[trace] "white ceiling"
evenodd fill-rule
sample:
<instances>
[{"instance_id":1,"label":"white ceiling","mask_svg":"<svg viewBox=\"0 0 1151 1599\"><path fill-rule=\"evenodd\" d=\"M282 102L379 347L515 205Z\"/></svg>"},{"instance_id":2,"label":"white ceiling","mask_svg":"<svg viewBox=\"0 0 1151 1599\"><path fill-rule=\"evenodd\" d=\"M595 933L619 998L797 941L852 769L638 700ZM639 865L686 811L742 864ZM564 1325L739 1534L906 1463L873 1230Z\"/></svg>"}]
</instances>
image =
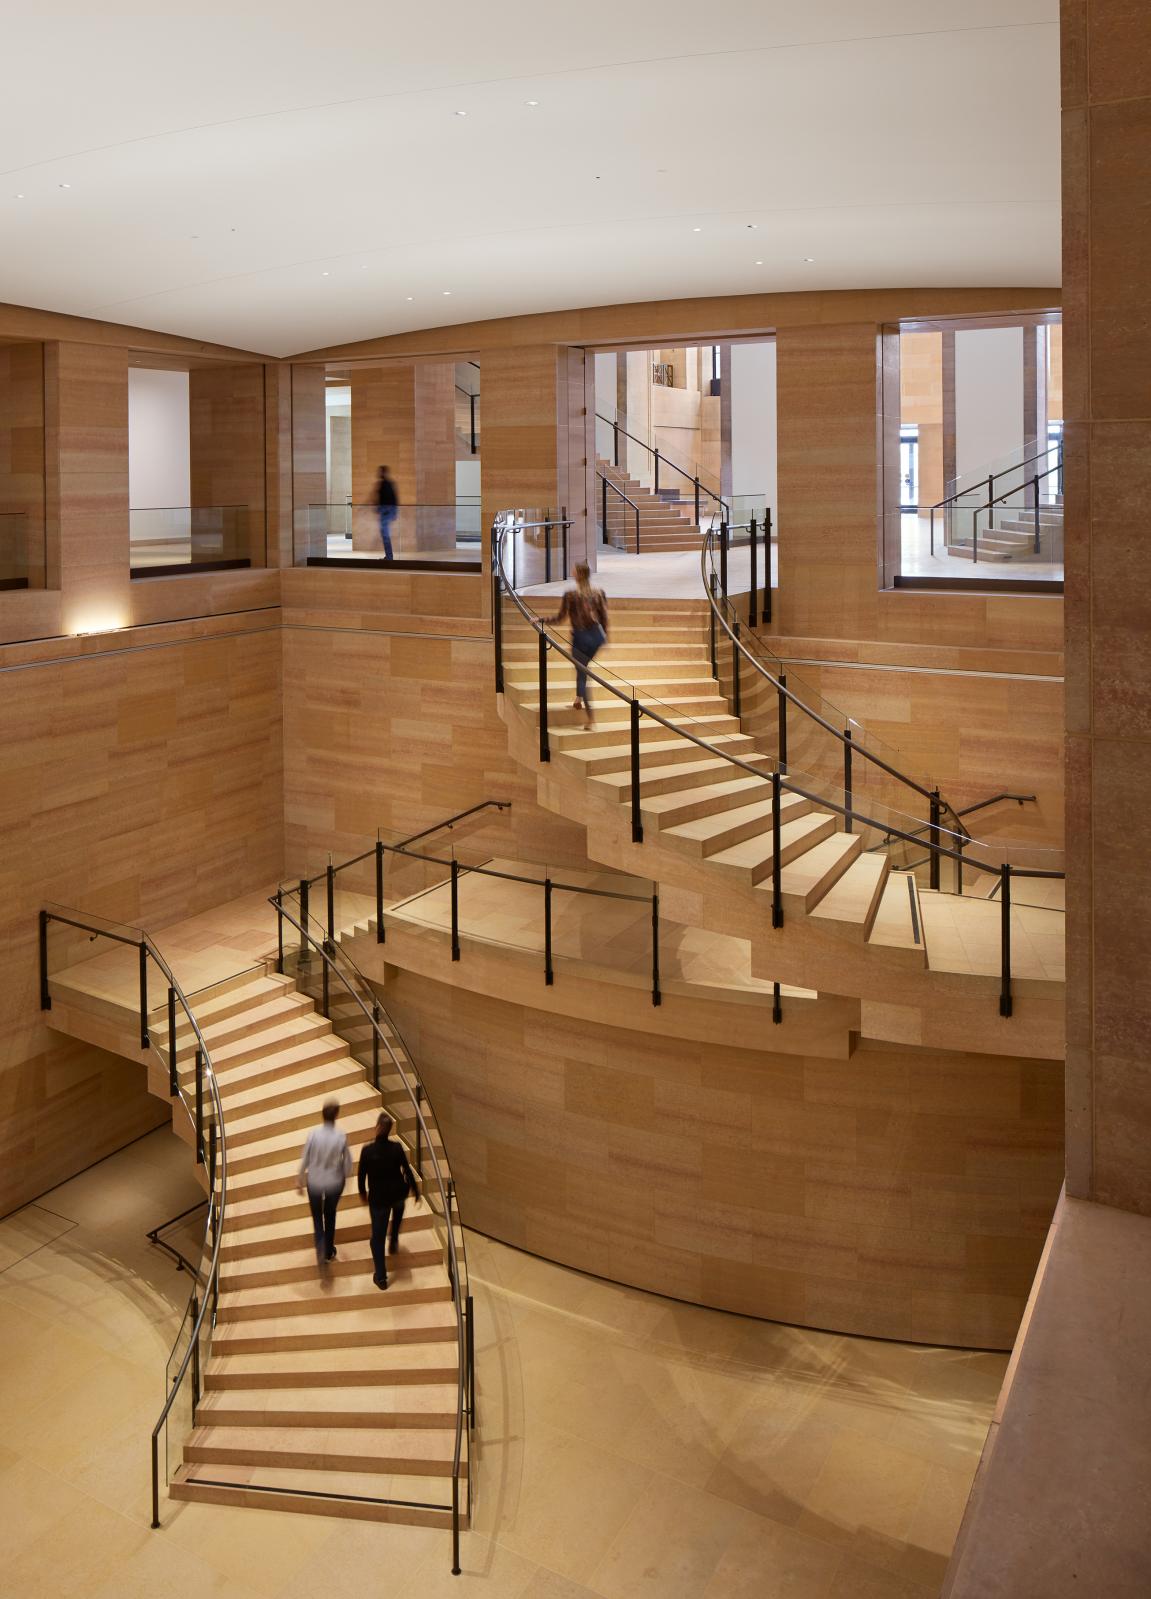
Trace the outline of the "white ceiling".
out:
<instances>
[{"instance_id":1,"label":"white ceiling","mask_svg":"<svg viewBox=\"0 0 1151 1599\"><path fill-rule=\"evenodd\" d=\"M400 8L375 0L236 0L232 3L151 0L134 15L51 0L3 20L4 82L0 113L0 300L105 318L281 355L368 336L521 312L686 295L903 285L1056 285L1060 275L1058 0L647 0L592 0L557 8L532 0L445 0Z\"/></svg>"}]
</instances>

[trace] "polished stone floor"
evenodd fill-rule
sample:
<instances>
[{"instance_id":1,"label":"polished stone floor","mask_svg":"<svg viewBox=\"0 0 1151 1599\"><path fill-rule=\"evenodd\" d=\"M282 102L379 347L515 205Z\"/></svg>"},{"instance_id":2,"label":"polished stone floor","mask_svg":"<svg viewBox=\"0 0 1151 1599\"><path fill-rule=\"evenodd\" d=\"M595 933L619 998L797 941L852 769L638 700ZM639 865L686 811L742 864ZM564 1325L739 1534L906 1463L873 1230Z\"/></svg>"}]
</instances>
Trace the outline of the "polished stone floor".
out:
<instances>
[{"instance_id":1,"label":"polished stone floor","mask_svg":"<svg viewBox=\"0 0 1151 1599\"><path fill-rule=\"evenodd\" d=\"M926 1599L937 1594L1005 1368L1005 1357L840 1337L705 1311L604 1283L469 1235L468 1248L478 1311L479 1466L476 1530L464 1539L464 1577L452 1578L444 1533L165 1501L163 1530L148 1528L148 1435L162 1399L164 1366L187 1280L143 1240L145 1230L198 1197L185 1149L166 1130L150 1135L0 1223L0 1554L4 1591L22 1599L282 1599L362 1592L378 1599L443 1599L472 1592L510 1599Z\"/></svg>"}]
</instances>

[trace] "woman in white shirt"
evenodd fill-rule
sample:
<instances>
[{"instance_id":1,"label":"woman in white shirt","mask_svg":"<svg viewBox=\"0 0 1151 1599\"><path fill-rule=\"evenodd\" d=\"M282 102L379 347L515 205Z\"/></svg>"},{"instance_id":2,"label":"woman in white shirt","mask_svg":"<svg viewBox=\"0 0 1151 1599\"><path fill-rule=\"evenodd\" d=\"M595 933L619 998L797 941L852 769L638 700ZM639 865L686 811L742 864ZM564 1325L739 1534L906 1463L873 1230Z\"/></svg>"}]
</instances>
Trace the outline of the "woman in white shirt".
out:
<instances>
[{"instance_id":1,"label":"woman in white shirt","mask_svg":"<svg viewBox=\"0 0 1151 1599\"><path fill-rule=\"evenodd\" d=\"M352 1172L352 1159L347 1137L335 1127L340 1108L337 1101L328 1101L322 1108L322 1124L310 1131L305 1142L297 1178L298 1190L307 1192L314 1226L317 1261L322 1273L336 1259L335 1232L337 1207L346 1181Z\"/></svg>"}]
</instances>

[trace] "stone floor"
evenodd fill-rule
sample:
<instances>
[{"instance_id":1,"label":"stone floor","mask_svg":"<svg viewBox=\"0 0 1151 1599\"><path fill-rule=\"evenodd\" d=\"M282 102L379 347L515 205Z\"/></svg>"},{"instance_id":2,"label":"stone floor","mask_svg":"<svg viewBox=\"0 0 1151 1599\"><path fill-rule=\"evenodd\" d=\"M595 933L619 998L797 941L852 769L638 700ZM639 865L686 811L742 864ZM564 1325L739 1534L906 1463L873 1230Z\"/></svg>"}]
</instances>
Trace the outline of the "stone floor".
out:
<instances>
[{"instance_id":1,"label":"stone floor","mask_svg":"<svg viewBox=\"0 0 1151 1599\"><path fill-rule=\"evenodd\" d=\"M373 1599L447 1599L473 1591L513 1599L919 1599L937 1595L1006 1364L1004 1357L840 1337L705 1311L604 1283L470 1235L468 1245L477 1306L480 1427L476 1529L464 1539L464 1576L453 1579L444 1533L164 1501L162 1531L148 1528L148 1435L162 1400L164 1365L187 1283L143 1238L145 1230L198 1197L185 1147L161 1130L0 1221L0 1552L6 1592L27 1599L306 1599L316 1594L370 1593Z\"/></svg>"}]
</instances>

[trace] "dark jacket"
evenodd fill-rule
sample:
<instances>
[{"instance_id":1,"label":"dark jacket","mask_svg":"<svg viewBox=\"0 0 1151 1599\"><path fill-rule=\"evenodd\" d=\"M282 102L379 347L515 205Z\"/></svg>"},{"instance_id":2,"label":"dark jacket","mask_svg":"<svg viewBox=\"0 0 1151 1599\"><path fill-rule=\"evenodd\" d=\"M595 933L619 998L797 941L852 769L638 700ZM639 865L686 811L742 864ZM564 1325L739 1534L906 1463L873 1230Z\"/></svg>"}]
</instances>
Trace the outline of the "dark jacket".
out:
<instances>
[{"instance_id":1,"label":"dark jacket","mask_svg":"<svg viewBox=\"0 0 1151 1599\"><path fill-rule=\"evenodd\" d=\"M394 483L390 477L385 476L378 481L375 491L374 502L377 507L393 507L398 506L398 494Z\"/></svg>"},{"instance_id":2,"label":"dark jacket","mask_svg":"<svg viewBox=\"0 0 1151 1599\"><path fill-rule=\"evenodd\" d=\"M365 1145L361 1153L358 1170L358 1190L361 1198L367 1197L369 1205L375 1209L400 1203L409 1193L414 1196L419 1192L403 1146L391 1138L377 1136L372 1143Z\"/></svg>"}]
</instances>

